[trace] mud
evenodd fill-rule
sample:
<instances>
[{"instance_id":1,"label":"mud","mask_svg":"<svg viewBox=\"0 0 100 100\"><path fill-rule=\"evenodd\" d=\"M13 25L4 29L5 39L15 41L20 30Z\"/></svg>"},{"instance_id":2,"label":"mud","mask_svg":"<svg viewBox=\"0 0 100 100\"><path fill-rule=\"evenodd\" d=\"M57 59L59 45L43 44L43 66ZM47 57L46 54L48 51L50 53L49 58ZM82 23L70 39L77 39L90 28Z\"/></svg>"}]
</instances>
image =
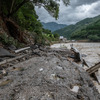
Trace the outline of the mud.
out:
<instances>
[{"instance_id":1,"label":"mud","mask_svg":"<svg viewBox=\"0 0 100 100\"><path fill-rule=\"evenodd\" d=\"M0 79L0 100L100 100L100 95L91 80L90 76L80 67L75 65L74 63L67 61L67 56L71 55L70 54L70 51L66 49L62 50L62 49L53 50L55 49L50 50L46 49L44 49L41 51L36 52L39 53L39 56L35 56L32 58L23 62L22 62L10 67L7 67L6 70L8 73L8 75L4 76ZM75 89L76 86L77 91L73 89Z\"/></svg>"}]
</instances>

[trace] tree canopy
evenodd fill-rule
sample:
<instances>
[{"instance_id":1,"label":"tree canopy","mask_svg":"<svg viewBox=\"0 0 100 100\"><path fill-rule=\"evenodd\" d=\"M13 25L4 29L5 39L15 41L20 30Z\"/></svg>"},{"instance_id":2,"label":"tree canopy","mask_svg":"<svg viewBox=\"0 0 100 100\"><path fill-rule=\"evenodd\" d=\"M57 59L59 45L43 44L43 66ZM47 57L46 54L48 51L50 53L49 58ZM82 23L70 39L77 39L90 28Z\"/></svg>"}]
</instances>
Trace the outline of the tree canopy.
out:
<instances>
[{"instance_id":1,"label":"tree canopy","mask_svg":"<svg viewBox=\"0 0 100 100\"><path fill-rule=\"evenodd\" d=\"M59 4L60 3L56 2L60 0L0 0L0 15L2 13L7 16L10 17L11 16L19 10L19 8L21 8L25 3L30 2L34 5L43 6L50 14L51 15L57 19L58 18L59 8ZM66 6L69 2L69 0L62 0Z\"/></svg>"},{"instance_id":2,"label":"tree canopy","mask_svg":"<svg viewBox=\"0 0 100 100\"><path fill-rule=\"evenodd\" d=\"M59 0L0 0L0 17L3 21L4 22L7 29L7 34L15 39L16 39L20 42L27 43L26 41L28 40L30 41L27 36L27 34L23 31L26 31L31 32L29 37L32 36L32 37L35 42L42 43L40 42L44 43L46 39L47 42L48 41L52 41L52 40L54 41L56 37L58 38L58 36L54 36L49 30L47 30L43 29L43 28L39 20L38 21L38 16L36 14L34 7L37 6L41 7L42 5L49 13L49 14L57 19L58 18L59 10ZM67 4L68 6L69 0L62 0L66 6ZM3 39L1 35L2 41L4 38ZM5 40L9 38L4 37L6 38Z\"/></svg>"}]
</instances>

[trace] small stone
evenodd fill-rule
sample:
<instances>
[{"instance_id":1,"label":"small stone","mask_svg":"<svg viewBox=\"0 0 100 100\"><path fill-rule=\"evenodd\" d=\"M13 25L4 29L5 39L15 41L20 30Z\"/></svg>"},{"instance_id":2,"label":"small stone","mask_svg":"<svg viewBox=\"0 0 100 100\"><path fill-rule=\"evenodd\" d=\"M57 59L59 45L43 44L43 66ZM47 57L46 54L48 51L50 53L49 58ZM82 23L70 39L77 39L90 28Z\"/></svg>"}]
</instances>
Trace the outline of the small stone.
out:
<instances>
[{"instance_id":1,"label":"small stone","mask_svg":"<svg viewBox=\"0 0 100 100\"><path fill-rule=\"evenodd\" d=\"M62 67L61 66L57 66L58 69L62 69Z\"/></svg>"},{"instance_id":2,"label":"small stone","mask_svg":"<svg viewBox=\"0 0 100 100\"><path fill-rule=\"evenodd\" d=\"M93 83L89 83L89 87L93 87L95 85Z\"/></svg>"},{"instance_id":3,"label":"small stone","mask_svg":"<svg viewBox=\"0 0 100 100\"><path fill-rule=\"evenodd\" d=\"M74 87L70 90L77 93L79 89L79 86L72 86Z\"/></svg>"},{"instance_id":4,"label":"small stone","mask_svg":"<svg viewBox=\"0 0 100 100\"><path fill-rule=\"evenodd\" d=\"M78 94L77 97L79 99L83 100L83 99L82 95Z\"/></svg>"},{"instance_id":5,"label":"small stone","mask_svg":"<svg viewBox=\"0 0 100 100\"><path fill-rule=\"evenodd\" d=\"M25 58L26 57L22 58L25 62Z\"/></svg>"},{"instance_id":6,"label":"small stone","mask_svg":"<svg viewBox=\"0 0 100 100\"><path fill-rule=\"evenodd\" d=\"M8 74L8 72L4 69L3 68L2 72L4 76L7 76Z\"/></svg>"},{"instance_id":7,"label":"small stone","mask_svg":"<svg viewBox=\"0 0 100 100\"><path fill-rule=\"evenodd\" d=\"M40 68L39 71L43 71L43 68Z\"/></svg>"}]
</instances>

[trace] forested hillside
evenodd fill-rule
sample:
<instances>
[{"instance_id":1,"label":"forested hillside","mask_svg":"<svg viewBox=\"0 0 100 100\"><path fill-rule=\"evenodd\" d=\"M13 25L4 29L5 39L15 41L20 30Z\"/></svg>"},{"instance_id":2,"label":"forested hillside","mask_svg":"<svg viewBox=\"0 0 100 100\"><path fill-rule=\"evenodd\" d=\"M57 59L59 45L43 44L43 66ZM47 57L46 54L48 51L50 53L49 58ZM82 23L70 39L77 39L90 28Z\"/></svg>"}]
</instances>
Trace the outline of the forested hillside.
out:
<instances>
[{"instance_id":1,"label":"forested hillside","mask_svg":"<svg viewBox=\"0 0 100 100\"><path fill-rule=\"evenodd\" d=\"M100 18L100 14L99 16L97 16L93 18L87 18L79 22L74 25L70 25L62 29L56 31L53 33L58 33L58 34L63 36L67 38L70 38L72 34L74 34L80 31L81 30L86 28L87 26L95 24L96 21L97 23ZM74 35L71 37L74 38ZM82 35L81 32L80 34ZM76 40L76 37L75 38Z\"/></svg>"},{"instance_id":2,"label":"forested hillside","mask_svg":"<svg viewBox=\"0 0 100 100\"><path fill-rule=\"evenodd\" d=\"M80 40L81 39L86 39L92 41L100 41L100 19L95 22L91 24L86 27L81 29L78 31L74 32L71 36L72 39L76 39Z\"/></svg>"},{"instance_id":3,"label":"forested hillside","mask_svg":"<svg viewBox=\"0 0 100 100\"><path fill-rule=\"evenodd\" d=\"M54 22L50 22L46 23L42 22L43 28L51 30L51 32L55 31L62 28L66 27L68 25L63 24L59 24Z\"/></svg>"}]
</instances>

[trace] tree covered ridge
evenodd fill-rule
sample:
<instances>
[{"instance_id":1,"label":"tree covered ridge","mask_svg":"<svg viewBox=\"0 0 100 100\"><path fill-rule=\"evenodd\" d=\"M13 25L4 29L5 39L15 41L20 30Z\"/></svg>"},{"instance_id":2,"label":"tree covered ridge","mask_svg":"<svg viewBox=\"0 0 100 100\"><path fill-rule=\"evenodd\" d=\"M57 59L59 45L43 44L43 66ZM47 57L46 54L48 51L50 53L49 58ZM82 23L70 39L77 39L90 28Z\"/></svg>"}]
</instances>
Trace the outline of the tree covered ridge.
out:
<instances>
[{"instance_id":1,"label":"tree covered ridge","mask_svg":"<svg viewBox=\"0 0 100 100\"><path fill-rule=\"evenodd\" d=\"M66 26L66 27L56 31L53 33L58 33L58 34L63 36L67 38L68 39L87 39L92 40L89 38L93 37L88 35L93 35L94 30L95 26L96 27L94 35L95 34L98 34L95 32L99 31L98 32L99 35L100 34L99 28L100 28L99 24L100 20L100 15L92 18L87 18L78 22L74 25L73 24L71 25ZM95 35L94 39L95 37L99 36L97 35L98 36ZM90 27L92 28L89 28Z\"/></svg>"},{"instance_id":2,"label":"tree covered ridge","mask_svg":"<svg viewBox=\"0 0 100 100\"><path fill-rule=\"evenodd\" d=\"M71 38L74 39L86 39L92 41L100 41L100 19L95 22L89 25L84 28L80 29L82 30L77 31L71 35Z\"/></svg>"}]
</instances>

